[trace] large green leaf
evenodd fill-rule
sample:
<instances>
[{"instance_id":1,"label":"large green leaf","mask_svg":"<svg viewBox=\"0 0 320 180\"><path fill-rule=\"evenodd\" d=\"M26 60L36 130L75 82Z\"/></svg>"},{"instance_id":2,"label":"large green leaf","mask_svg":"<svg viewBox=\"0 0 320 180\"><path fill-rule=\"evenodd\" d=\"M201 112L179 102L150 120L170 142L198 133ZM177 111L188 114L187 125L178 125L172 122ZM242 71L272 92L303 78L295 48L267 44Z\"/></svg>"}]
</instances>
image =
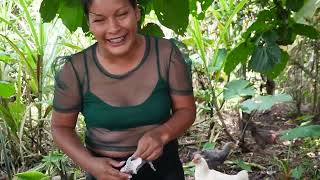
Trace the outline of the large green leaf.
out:
<instances>
[{"instance_id":1,"label":"large green leaf","mask_svg":"<svg viewBox=\"0 0 320 180\"><path fill-rule=\"evenodd\" d=\"M276 13L275 9L270 9L272 10L264 10L260 12L257 16L257 20L248 28L246 32L242 34L242 37L245 39L249 38L251 34L252 33L254 32L256 34L261 34L265 32L270 31L275 25L274 19L276 18Z\"/></svg>"},{"instance_id":2,"label":"large green leaf","mask_svg":"<svg viewBox=\"0 0 320 180\"><path fill-rule=\"evenodd\" d=\"M288 9L296 12L303 7L304 3L304 0L287 0L286 3L287 10Z\"/></svg>"},{"instance_id":3,"label":"large green leaf","mask_svg":"<svg viewBox=\"0 0 320 180\"><path fill-rule=\"evenodd\" d=\"M226 59L227 55L227 50L224 48L220 48L222 49L218 49L218 54L215 60L214 58L210 63L208 69L209 67L209 72L211 73L215 72L220 71Z\"/></svg>"},{"instance_id":4,"label":"large green leaf","mask_svg":"<svg viewBox=\"0 0 320 180\"><path fill-rule=\"evenodd\" d=\"M249 68L257 72L264 73L269 71L273 69L276 64L280 63L281 55L281 50L277 44L276 45L277 35L276 33L271 31L271 32L264 33L262 37L264 42L263 43L263 44L257 47L252 56L250 61L249 62Z\"/></svg>"},{"instance_id":5,"label":"large green leaf","mask_svg":"<svg viewBox=\"0 0 320 180\"><path fill-rule=\"evenodd\" d=\"M9 97L15 94L16 90L15 92L15 88L13 84L3 81L0 81L0 96L8 98Z\"/></svg>"},{"instance_id":6,"label":"large green leaf","mask_svg":"<svg viewBox=\"0 0 320 180\"><path fill-rule=\"evenodd\" d=\"M319 32L312 26L310 26L308 25L295 23L295 24L292 25L293 31L295 33L299 35L307 36L308 37L312 39L318 39L319 37Z\"/></svg>"},{"instance_id":7,"label":"large green leaf","mask_svg":"<svg viewBox=\"0 0 320 180\"><path fill-rule=\"evenodd\" d=\"M55 17L57 13L59 8L59 4L60 0L43 0L40 7L40 13L42 18L44 22L48 22L52 21Z\"/></svg>"},{"instance_id":8,"label":"large green leaf","mask_svg":"<svg viewBox=\"0 0 320 180\"><path fill-rule=\"evenodd\" d=\"M252 99L247 100L241 103L240 108L245 112L250 113L255 110L260 111L268 110L269 109L274 105L278 103L292 101L292 97L290 95L284 94L280 94L276 95L272 95L274 96L269 95L265 96L259 96Z\"/></svg>"},{"instance_id":9,"label":"large green leaf","mask_svg":"<svg viewBox=\"0 0 320 180\"><path fill-rule=\"evenodd\" d=\"M15 175L17 178L17 180L40 180L49 179L49 177L42 173L37 171L26 171L28 172L19 173Z\"/></svg>"},{"instance_id":10,"label":"large green leaf","mask_svg":"<svg viewBox=\"0 0 320 180\"><path fill-rule=\"evenodd\" d=\"M224 71L226 74L230 74L236 67L239 63L246 63L248 58L252 53L254 49L254 44L247 42L243 42L235 48L230 52L228 53L224 67Z\"/></svg>"},{"instance_id":11,"label":"large green leaf","mask_svg":"<svg viewBox=\"0 0 320 180\"><path fill-rule=\"evenodd\" d=\"M10 129L13 135L17 136L18 126L16 123L15 119L12 116L9 109L8 108L5 103L1 103L3 104L0 104L0 115L4 120L6 124Z\"/></svg>"},{"instance_id":12,"label":"large green leaf","mask_svg":"<svg viewBox=\"0 0 320 180\"><path fill-rule=\"evenodd\" d=\"M83 8L81 2L82 1L76 0L67 0L69 1L63 0L64 1L60 2L59 8L58 10L59 16L66 27L72 32L74 32L77 28L78 27L82 27L83 25L83 21L84 15Z\"/></svg>"},{"instance_id":13,"label":"large green leaf","mask_svg":"<svg viewBox=\"0 0 320 180\"><path fill-rule=\"evenodd\" d=\"M285 131L281 133L281 135L280 139L283 140L292 140L296 138L314 137L320 137L320 125L311 125L309 126L305 126L292 129L288 130Z\"/></svg>"},{"instance_id":14,"label":"large green leaf","mask_svg":"<svg viewBox=\"0 0 320 180\"><path fill-rule=\"evenodd\" d=\"M16 125L19 127L21 122L26 108L25 105L18 101L16 101L12 103L8 103L10 104L8 105L11 115L14 120Z\"/></svg>"},{"instance_id":15,"label":"large green leaf","mask_svg":"<svg viewBox=\"0 0 320 180\"><path fill-rule=\"evenodd\" d=\"M253 96L255 93L255 89L251 86L249 81L243 80L234 80L230 82L225 86L224 92L223 90L224 99L227 100L234 98L238 98L246 96Z\"/></svg>"},{"instance_id":16,"label":"large green leaf","mask_svg":"<svg viewBox=\"0 0 320 180\"><path fill-rule=\"evenodd\" d=\"M156 24L152 23L148 23L141 31L142 34L155 36L158 37L164 37L164 34L160 27Z\"/></svg>"},{"instance_id":17,"label":"large green leaf","mask_svg":"<svg viewBox=\"0 0 320 180\"><path fill-rule=\"evenodd\" d=\"M271 70L265 73L268 77L269 78L274 79L280 75L282 73L286 66L289 59L289 54L287 52L283 51L281 51L281 58L280 63L276 64Z\"/></svg>"},{"instance_id":18,"label":"large green leaf","mask_svg":"<svg viewBox=\"0 0 320 180\"><path fill-rule=\"evenodd\" d=\"M153 2L153 6L158 19L161 23L163 25L173 30L178 34L183 35L188 25L189 9L189 1L187 0L154 0Z\"/></svg>"}]
</instances>

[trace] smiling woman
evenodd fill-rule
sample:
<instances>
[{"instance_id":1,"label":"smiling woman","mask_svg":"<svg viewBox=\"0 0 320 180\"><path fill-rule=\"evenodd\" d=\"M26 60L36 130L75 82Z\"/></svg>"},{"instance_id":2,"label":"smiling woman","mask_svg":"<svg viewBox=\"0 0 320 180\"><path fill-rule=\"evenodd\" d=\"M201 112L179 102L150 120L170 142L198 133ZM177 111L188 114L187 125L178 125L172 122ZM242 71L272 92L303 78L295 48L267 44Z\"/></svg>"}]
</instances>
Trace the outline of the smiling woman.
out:
<instances>
[{"instance_id":1,"label":"smiling woman","mask_svg":"<svg viewBox=\"0 0 320 180\"><path fill-rule=\"evenodd\" d=\"M54 98L54 110L52 118L52 132L54 140L61 149L89 174L87 179L104 179L111 180L128 179L129 175L118 171L124 164L120 162L132 156L147 161L152 161L157 172L148 166L143 166L138 173L131 176L135 180L153 179L158 180L184 180L183 168L178 155L178 144L176 138L182 134L193 122L195 118L195 106L192 88L192 84L186 64L179 50L172 42L164 39L137 34L137 23L140 18L140 12L135 1L129 0L93 0L84 2L84 9L87 14L90 30L93 34L97 42L81 52L62 59L64 62L62 67L57 71ZM87 129L84 147L75 133L75 126L79 111L84 115Z\"/></svg>"}]
</instances>

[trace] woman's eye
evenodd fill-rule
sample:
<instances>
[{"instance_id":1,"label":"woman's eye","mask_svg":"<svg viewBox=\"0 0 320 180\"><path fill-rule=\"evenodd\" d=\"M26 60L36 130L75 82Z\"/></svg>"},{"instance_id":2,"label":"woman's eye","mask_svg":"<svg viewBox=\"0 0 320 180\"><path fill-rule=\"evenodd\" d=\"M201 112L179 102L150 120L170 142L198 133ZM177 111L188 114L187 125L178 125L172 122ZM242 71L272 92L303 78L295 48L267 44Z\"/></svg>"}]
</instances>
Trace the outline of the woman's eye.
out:
<instances>
[{"instance_id":1,"label":"woman's eye","mask_svg":"<svg viewBox=\"0 0 320 180\"><path fill-rule=\"evenodd\" d=\"M124 12L126 13L121 13L116 16L120 17L124 16L128 14L128 12Z\"/></svg>"},{"instance_id":2,"label":"woman's eye","mask_svg":"<svg viewBox=\"0 0 320 180\"><path fill-rule=\"evenodd\" d=\"M100 19L96 19L98 20L94 20L93 22L102 22L104 20Z\"/></svg>"}]
</instances>

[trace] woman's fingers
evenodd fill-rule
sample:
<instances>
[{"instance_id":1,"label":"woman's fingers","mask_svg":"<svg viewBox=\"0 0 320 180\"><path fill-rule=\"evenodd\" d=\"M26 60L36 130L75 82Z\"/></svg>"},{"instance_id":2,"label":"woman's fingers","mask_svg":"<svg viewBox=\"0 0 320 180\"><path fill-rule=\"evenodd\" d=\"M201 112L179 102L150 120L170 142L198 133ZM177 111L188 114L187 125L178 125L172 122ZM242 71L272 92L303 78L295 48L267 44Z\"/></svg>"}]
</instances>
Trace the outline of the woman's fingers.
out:
<instances>
[{"instance_id":1,"label":"woman's fingers","mask_svg":"<svg viewBox=\"0 0 320 180\"><path fill-rule=\"evenodd\" d=\"M153 160L160 156L162 153L163 147L164 145L158 137L151 133L147 133L149 134L145 134L140 140L136 151L133 155L133 157L139 157L145 160Z\"/></svg>"},{"instance_id":2,"label":"woman's fingers","mask_svg":"<svg viewBox=\"0 0 320 180\"><path fill-rule=\"evenodd\" d=\"M125 161L121 161L121 162L111 159L108 159L109 162L108 162L111 166L116 167L120 167L124 165L125 163Z\"/></svg>"},{"instance_id":3,"label":"woman's fingers","mask_svg":"<svg viewBox=\"0 0 320 180\"><path fill-rule=\"evenodd\" d=\"M154 151L149 155L145 158L145 160L150 161L152 161L160 157L162 153L162 148L160 149L160 148Z\"/></svg>"},{"instance_id":4,"label":"woman's fingers","mask_svg":"<svg viewBox=\"0 0 320 180\"><path fill-rule=\"evenodd\" d=\"M154 160L162 154L163 146L157 143L149 143L151 144L146 144L146 148L142 148L145 149L138 157L142 158L142 159L150 161L150 160Z\"/></svg>"},{"instance_id":5,"label":"woman's fingers","mask_svg":"<svg viewBox=\"0 0 320 180\"><path fill-rule=\"evenodd\" d=\"M137 148L137 149L133 155L131 156L135 157L139 157L143 159L141 156L146 150L147 148L147 146L143 140L139 141Z\"/></svg>"},{"instance_id":6,"label":"woman's fingers","mask_svg":"<svg viewBox=\"0 0 320 180\"><path fill-rule=\"evenodd\" d=\"M113 168L115 167L119 167L123 166L125 162L124 161L120 162L112 159L109 159L108 157L107 162L108 163L110 167L108 168L107 169L107 174L108 174L114 178L118 179L117 180L121 179L119 180L125 179L127 180L129 177L129 175L125 173L121 172L117 169Z\"/></svg>"}]
</instances>

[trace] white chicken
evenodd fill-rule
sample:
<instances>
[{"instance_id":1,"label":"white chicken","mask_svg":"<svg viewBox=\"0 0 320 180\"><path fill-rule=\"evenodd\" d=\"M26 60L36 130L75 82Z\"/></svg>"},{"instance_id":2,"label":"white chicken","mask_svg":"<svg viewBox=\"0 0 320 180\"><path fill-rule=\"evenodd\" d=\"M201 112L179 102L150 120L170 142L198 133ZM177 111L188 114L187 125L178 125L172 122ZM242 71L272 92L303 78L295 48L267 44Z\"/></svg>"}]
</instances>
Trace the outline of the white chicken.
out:
<instances>
[{"instance_id":1,"label":"white chicken","mask_svg":"<svg viewBox=\"0 0 320 180\"><path fill-rule=\"evenodd\" d=\"M243 170L238 173L235 175L228 175L220 172L213 169L209 169L208 165L204 158L199 154L195 154L195 155L192 161L195 165L195 180L249 180L248 173L246 170Z\"/></svg>"}]
</instances>

